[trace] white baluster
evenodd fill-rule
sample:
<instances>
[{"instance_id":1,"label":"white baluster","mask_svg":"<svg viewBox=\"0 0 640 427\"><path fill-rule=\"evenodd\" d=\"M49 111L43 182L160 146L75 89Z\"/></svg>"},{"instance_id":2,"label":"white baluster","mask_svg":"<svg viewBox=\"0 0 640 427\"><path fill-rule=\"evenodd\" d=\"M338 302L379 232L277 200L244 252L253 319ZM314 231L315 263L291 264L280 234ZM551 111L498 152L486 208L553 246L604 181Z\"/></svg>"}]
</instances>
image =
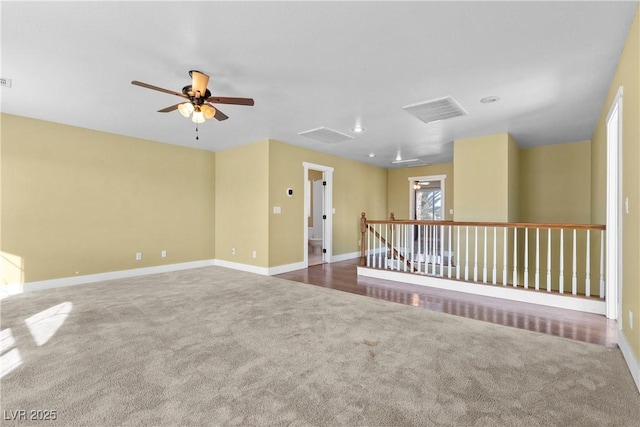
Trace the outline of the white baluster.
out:
<instances>
[{"instance_id":1,"label":"white baluster","mask_svg":"<svg viewBox=\"0 0 640 427\"><path fill-rule=\"evenodd\" d=\"M401 241L403 245L403 251L402 256L404 257L403 268L405 272L407 271L408 257L409 255L407 249L407 236L408 232L407 225L405 224L401 226L401 231L403 239Z\"/></svg>"},{"instance_id":2,"label":"white baluster","mask_svg":"<svg viewBox=\"0 0 640 427\"><path fill-rule=\"evenodd\" d=\"M528 228L524 228L525 237L524 250L524 288L527 289L528 287Z\"/></svg>"},{"instance_id":3,"label":"white baluster","mask_svg":"<svg viewBox=\"0 0 640 427\"><path fill-rule=\"evenodd\" d=\"M547 257L547 292L551 292L551 285L552 287L551 280L551 247L552 249L551 240L551 230L549 227L548 232Z\"/></svg>"},{"instance_id":4,"label":"white baluster","mask_svg":"<svg viewBox=\"0 0 640 427\"><path fill-rule=\"evenodd\" d=\"M493 226L493 260L492 279L492 283L495 285L497 282L497 227Z\"/></svg>"},{"instance_id":5,"label":"white baluster","mask_svg":"<svg viewBox=\"0 0 640 427\"><path fill-rule=\"evenodd\" d=\"M563 278L564 272L564 250L563 229L560 229L560 263L559 284L559 293L564 293L564 282Z\"/></svg>"},{"instance_id":6,"label":"white baluster","mask_svg":"<svg viewBox=\"0 0 640 427\"><path fill-rule=\"evenodd\" d=\"M600 261L600 265L599 296L601 298L605 298L605 283L604 278L605 276L604 269L605 249L604 251L605 243L605 232L603 229L600 234L601 240Z\"/></svg>"},{"instance_id":7,"label":"white baluster","mask_svg":"<svg viewBox=\"0 0 640 427\"><path fill-rule=\"evenodd\" d=\"M474 225L474 271L473 269L474 277L474 281L478 281L478 227Z\"/></svg>"},{"instance_id":8,"label":"white baluster","mask_svg":"<svg viewBox=\"0 0 640 427\"><path fill-rule=\"evenodd\" d=\"M444 226L440 224L439 228L439 232L440 252L440 276L444 275L443 270L444 272Z\"/></svg>"},{"instance_id":9,"label":"white baluster","mask_svg":"<svg viewBox=\"0 0 640 427\"><path fill-rule=\"evenodd\" d=\"M504 226L503 233L503 286L507 286L507 240L508 228Z\"/></svg>"},{"instance_id":10,"label":"white baluster","mask_svg":"<svg viewBox=\"0 0 640 427\"><path fill-rule=\"evenodd\" d=\"M540 277L540 261L539 257L540 253L539 252L540 248L539 245L540 241L540 237L539 228L536 228L536 261L535 266L536 264L535 277L535 289L539 291Z\"/></svg>"},{"instance_id":11,"label":"white baluster","mask_svg":"<svg viewBox=\"0 0 640 427\"><path fill-rule=\"evenodd\" d=\"M437 226L433 225L429 227L431 227L432 255L431 261L432 263L432 275L436 275L437 252L437 250L436 227Z\"/></svg>"},{"instance_id":12,"label":"white baluster","mask_svg":"<svg viewBox=\"0 0 640 427\"><path fill-rule=\"evenodd\" d=\"M465 226L466 230L465 245L465 278L464 276L465 281L468 281L469 266L468 263L469 255L468 257L469 251L469 244L468 239L469 241L468 234L468 226Z\"/></svg>"},{"instance_id":13,"label":"white baluster","mask_svg":"<svg viewBox=\"0 0 640 427\"><path fill-rule=\"evenodd\" d=\"M573 231L573 247L572 270L572 294L575 295L577 294L577 260L576 237L577 231L575 228Z\"/></svg>"},{"instance_id":14,"label":"white baluster","mask_svg":"<svg viewBox=\"0 0 640 427\"><path fill-rule=\"evenodd\" d=\"M369 225L366 225L367 242L366 243L366 266L369 267L371 266L370 259L371 255L370 246L370 232ZM361 243L364 244L364 242Z\"/></svg>"},{"instance_id":15,"label":"white baluster","mask_svg":"<svg viewBox=\"0 0 640 427\"><path fill-rule=\"evenodd\" d=\"M483 253L483 283L487 283L487 228L485 225L484 230L484 243L483 248L484 246Z\"/></svg>"},{"instance_id":16,"label":"white baluster","mask_svg":"<svg viewBox=\"0 0 640 427\"><path fill-rule=\"evenodd\" d=\"M460 226L457 226L457 234L456 255L456 263L457 261L456 268L456 279L460 280L460 265L461 267L460 260Z\"/></svg>"},{"instance_id":17,"label":"white baluster","mask_svg":"<svg viewBox=\"0 0 640 427\"><path fill-rule=\"evenodd\" d=\"M585 280L585 295L590 298L590 283L591 279L590 264L590 231L591 230L587 229L586 234L586 260L585 267L586 265Z\"/></svg>"},{"instance_id":18,"label":"white baluster","mask_svg":"<svg viewBox=\"0 0 640 427\"><path fill-rule=\"evenodd\" d=\"M513 287L517 287L517 234L517 228L514 227L514 239L513 260Z\"/></svg>"},{"instance_id":19,"label":"white baluster","mask_svg":"<svg viewBox=\"0 0 640 427\"><path fill-rule=\"evenodd\" d=\"M421 273L421 226L419 225L417 226L418 230L418 244L417 249L418 255L417 253L418 258L417 267L418 272Z\"/></svg>"},{"instance_id":20,"label":"white baluster","mask_svg":"<svg viewBox=\"0 0 640 427\"><path fill-rule=\"evenodd\" d=\"M448 227L447 225L448 231L448 278L451 278L452 260L452 240L452 227L450 224Z\"/></svg>"},{"instance_id":21,"label":"white baluster","mask_svg":"<svg viewBox=\"0 0 640 427\"><path fill-rule=\"evenodd\" d=\"M384 253L385 263L383 268L387 269L389 268L388 263L388 256L387 252L388 250L388 246L390 242L389 237L389 224L385 224L385 244ZM381 243L380 254L381 258L382 256L382 242L380 238ZM380 232L382 231L381 229Z\"/></svg>"}]
</instances>

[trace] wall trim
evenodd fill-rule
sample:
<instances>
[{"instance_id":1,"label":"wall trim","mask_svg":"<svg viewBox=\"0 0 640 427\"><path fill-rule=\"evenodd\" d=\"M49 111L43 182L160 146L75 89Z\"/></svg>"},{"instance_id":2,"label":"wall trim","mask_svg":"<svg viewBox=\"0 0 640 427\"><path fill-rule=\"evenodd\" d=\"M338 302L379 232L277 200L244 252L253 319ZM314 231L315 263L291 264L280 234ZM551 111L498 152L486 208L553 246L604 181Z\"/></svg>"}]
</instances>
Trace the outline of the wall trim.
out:
<instances>
[{"instance_id":1,"label":"wall trim","mask_svg":"<svg viewBox=\"0 0 640 427\"><path fill-rule=\"evenodd\" d=\"M19 294L36 291L99 282L145 275L169 272L211 266L215 265L213 260L202 260L195 261L147 267L86 275L22 283L10 284L0 287L0 299Z\"/></svg>"},{"instance_id":2,"label":"wall trim","mask_svg":"<svg viewBox=\"0 0 640 427\"><path fill-rule=\"evenodd\" d=\"M436 288L466 293L548 306L603 315L607 314L605 301L583 298L575 298L531 290L527 291L509 286L472 283L449 279L388 270L382 270L357 266L358 275Z\"/></svg>"},{"instance_id":3,"label":"wall trim","mask_svg":"<svg viewBox=\"0 0 640 427\"><path fill-rule=\"evenodd\" d=\"M274 275L286 273L292 271L301 270L307 268L303 260L302 262L299 262L285 265L281 265L273 267L268 268L268 275Z\"/></svg>"},{"instance_id":4,"label":"wall trim","mask_svg":"<svg viewBox=\"0 0 640 427\"><path fill-rule=\"evenodd\" d=\"M217 259L215 259L213 265L232 269L247 272L266 276L269 275L269 268L240 263Z\"/></svg>"},{"instance_id":5,"label":"wall trim","mask_svg":"<svg viewBox=\"0 0 640 427\"><path fill-rule=\"evenodd\" d=\"M622 330L618 330L617 339L619 347L627 364L634 381L639 393L640 393L640 361L637 360Z\"/></svg>"},{"instance_id":6,"label":"wall trim","mask_svg":"<svg viewBox=\"0 0 640 427\"><path fill-rule=\"evenodd\" d=\"M332 262L337 262L360 258L361 254L360 252L353 252L349 253L337 255L332 256Z\"/></svg>"}]
</instances>

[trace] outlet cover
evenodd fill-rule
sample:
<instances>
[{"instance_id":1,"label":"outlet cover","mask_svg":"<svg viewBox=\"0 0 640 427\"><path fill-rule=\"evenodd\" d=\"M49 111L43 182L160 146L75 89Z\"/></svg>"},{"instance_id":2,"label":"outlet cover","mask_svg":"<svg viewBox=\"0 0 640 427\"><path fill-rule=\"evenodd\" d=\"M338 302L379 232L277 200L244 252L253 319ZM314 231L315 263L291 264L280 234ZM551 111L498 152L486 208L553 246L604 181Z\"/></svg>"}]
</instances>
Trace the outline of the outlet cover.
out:
<instances>
[{"instance_id":1,"label":"outlet cover","mask_svg":"<svg viewBox=\"0 0 640 427\"><path fill-rule=\"evenodd\" d=\"M143 253L139 252L137 253L136 254L136 260L138 261L142 260L142 254Z\"/></svg>"},{"instance_id":2,"label":"outlet cover","mask_svg":"<svg viewBox=\"0 0 640 427\"><path fill-rule=\"evenodd\" d=\"M168 255L166 255L166 250L162 250L161 253L161 257L164 258Z\"/></svg>"},{"instance_id":3,"label":"outlet cover","mask_svg":"<svg viewBox=\"0 0 640 427\"><path fill-rule=\"evenodd\" d=\"M252 257L255 258L257 258L257 252L254 250L252 253Z\"/></svg>"}]
</instances>

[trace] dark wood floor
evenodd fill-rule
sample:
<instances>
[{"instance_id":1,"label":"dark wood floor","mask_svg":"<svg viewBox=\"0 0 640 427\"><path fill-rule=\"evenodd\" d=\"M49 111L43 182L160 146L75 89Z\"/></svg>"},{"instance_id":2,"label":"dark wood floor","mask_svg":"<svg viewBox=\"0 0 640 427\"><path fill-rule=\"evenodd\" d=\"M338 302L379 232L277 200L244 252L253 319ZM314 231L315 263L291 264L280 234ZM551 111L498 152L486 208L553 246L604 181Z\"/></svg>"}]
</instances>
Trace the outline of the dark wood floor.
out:
<instances>
[{"instance_id":1,"label":"dark wood floor","mask_svg":"<svg viewBox=\"0 0 640 427\"><path fill-rule=\"evenodd\" d=\"M480 296L373 278L357 276L356 270L359 260L350 260L342 262L312 266L307 269L280 274L277 277L372 297L431 310L562 337L575 340L611 347L616 347L616 323L602 316L574 311Z\"/></svg>"}]
</instances>

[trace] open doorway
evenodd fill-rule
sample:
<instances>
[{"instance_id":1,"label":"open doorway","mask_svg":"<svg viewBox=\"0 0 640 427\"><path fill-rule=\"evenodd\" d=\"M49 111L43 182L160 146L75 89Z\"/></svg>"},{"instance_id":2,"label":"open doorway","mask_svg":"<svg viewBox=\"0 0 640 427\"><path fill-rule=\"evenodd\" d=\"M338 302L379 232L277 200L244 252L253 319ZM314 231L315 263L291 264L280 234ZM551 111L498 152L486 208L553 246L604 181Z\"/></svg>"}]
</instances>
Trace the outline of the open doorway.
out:
<instances>
[{"instance_id":1,"label":"open doorway","mask_svg":"<svg viewBox=\"0 0 640 427\"><path fill-rule=\"evenodd\" d=\"M332 178L333 168L309 163L303 162L305 183L304 236L303 248L304 254L303 258L305 267L331 262L332 246L332 216L333 212L332 201Z\"/></svg>"}]
</instances>

